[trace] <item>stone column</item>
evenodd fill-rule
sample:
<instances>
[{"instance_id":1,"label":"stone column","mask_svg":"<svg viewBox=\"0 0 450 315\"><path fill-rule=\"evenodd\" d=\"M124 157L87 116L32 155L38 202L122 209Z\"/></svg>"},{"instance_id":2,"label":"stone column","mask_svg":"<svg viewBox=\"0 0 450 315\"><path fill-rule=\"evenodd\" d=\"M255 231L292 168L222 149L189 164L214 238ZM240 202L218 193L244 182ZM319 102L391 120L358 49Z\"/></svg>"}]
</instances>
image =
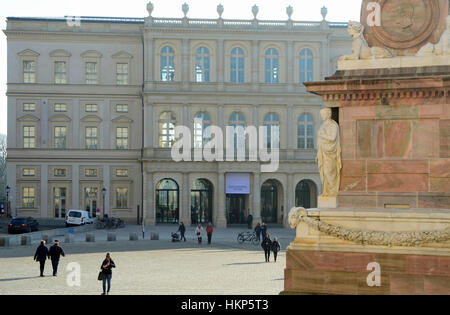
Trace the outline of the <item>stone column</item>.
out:
<instances>
[{"instance_id":1,"label":"stone column","mask_svg":"<svg viewBox=\"0 0 450 315\"><path fill-rule=\"evenodd\" d=\"M181 190L182 194L181 197L182 204L180 208L180 222L184 222L185 226L187 226L191 225L190 200L190 188L189 177L189 173L183 173L182 186Z\"/></svg>"},{"instance_id":2,"label":"stone column","mask_svg":"<svg viewBox=\"0 0 450 315\"><path fill-rule=\"evenodd\" d=\"M80 200L79 202L80 193L79 188L80 190L79 179L79 165L77 164L73 164L72 167L72 207L75 209L80 209Z\"/></svg>"},{"instance_id":3,"label":"stone column","mask_svg":"<svg viewBox=\"0 0 450 315\"><path fill-rule=\"evenodd\" d=\"M252 88L254 91L258 90L259 78L259 41L257 40L253 40L252 43L252 56L251 63L252 61L251 74L251 78Z\"/></svg>"},{"instance_id":4,"label":"stone column","mask_svg":"<svg viewBox=\"0 0 450 315\"><path fill-rule=\"evenodd\" d=\"M288 91L293 91L294 89L294 72L295 68L294 63L294 44L292 40L289 40L286 45L287 57L286 63L287 75Z\"/></svg>"},{"instance_id":5,"label":"stone column","mask_svg":"<svg viewBox=\"0 0 450 315\"><path fill-rule=\"evenodd\" d=\"M149 173L145 171L144 172L144 193L143 199L144 205L143 204L144 210L144 221L146 225L154 225L156 224L155 215L155 204L154 199L155 194L153 180L153 173Z\"/></svg>"},{"instance_id":6,"label":"stone column","mask_svg":"<svg viewBox=\"0 0 450 315\"><path fill-rule=\"evenodd\" d=\"M189 43L190 43L189 39L184 38L182 41L182 49L181 53L182 57L182 82L183 90L185 91L189 90L189 82L191 81L190 74L190 57L189 59L190 54Z\"/></svg>"},{"instance_id":7,"label":"stone column","mask_svg":"<svg viewBox=\"0 0 450 315\"><path fill-rule=\"evenodd\" d=\"M110 198L109 198L114 192L111 191L112 188L110 184L111 180L110 179L110 166L108 165L104 165L103 170L103 188L102 186L100 190L102 190L104 188L106 189L105 202L102 209L102 214L104 209L104 213L109 215L110 216L112 215L111 210ZM102 203L103 201L103 196L101 191L100 191L100 195L102 199Z\"/></svg>"},{"instance_id":8,"label":"stone column","mask_svg":"<svg viewBox=\"0 0 450 315\"><path fill-rule=\"evenodd\" d=\"M41 179L40 188L36 192L40 191L40 195L41 199L40 208L41 218L46 218L53 217L52 212L49 213L48 194L48 165L44 164L41 164Z\"/></svg>"},{"instance_id":9,"label":"stone column","mask_svg":"<svg viewBox=\"0 0 450 315\"><path fill-rule=\"evenodd\" d=\"M218 174L218 187L217 191L218 205L218 209L216 209L216 213L215 224L216 227L226 227L227 225L226 212L226 205L225 200L226 196L225 187L225 174L222 170Z\"/></svg>"},{"instance_id":10,"label":"stone column","mask_svg":"<svg viewBox=\"0 0 450 315\"><path fill-rule=\"evenodd\" d=\"M149 38L146 34L144 51L145 53L145 57L144 55L146 65L144 66L145 76L145 81L149 83L150 83L150 88L154 87L153 86L154 78L154 38Z\"/></svg>"},{"instance_id":11,"label":"stone column","mask_svg":"<svg viewBox=\"0 0 450 315\"><path fill-rule=\"evenodd\" d=\"M217 74L218 90L223 92L224 88L225 76L224 66L225 62L224 57L224 40L219 38L218 42L217 63Z\"/></svg>"},{"instance_id":12,"label":"stone column","mask_svg":"<svg viewBox=\"0 0 450 315\"><path fill-rule=\"evenodd\" d=\"M296 126L294 122L296 121L294 115L294 113L293 104L288 104L287 107L287 131L286 129L287 137L287 156L288 160L292 160L295 158L294 153L294 151L296 147L296 140L297 130Z\"/></svg>"},{"instance_id":13,"label":"stone column","mask_svg":"<svg viewBox=\"0 0 450 315\"><path fill-rule=\"evenodd\" d=\"M79 99L74 99L72 105L72 133L71 146L74 150L75 149L81 148L80 138L84 137L83 136L84 131L80 129L80 103Z\"/></svg>"},{"instance_id":14,"label":"stone column","mask_svg":"<svg viewBox=\"0 0 450 315\"><path fill-rule=\"evenodd\" d=\"M321 59L321 78L319 79L323 80L324 78L329 76L330 70L330 57L328 53L329 49L328 46L328 39L324 40L322 40L321 45L321 55L319 59L320 61Z\"/></svg>"},{"instance_id":15,"label":"stone column","mask_svg":"<svg viewBox=\"0 0 450 315\"><path fill-rule=\"evenodd\" d=\"M115 140L116 132L115 128L111 125L110 108L110 99L105 99L101 105L101 116L102 120L101 127L102 133L100 133L100 149L115 149L116 145Z\"/></svg>"},{"instance_id":16,"label":"stone column","mask_svg":"<svg viewBox=\"0 0 450 315\"><path fill-rule=\"evenodd\" d=\"M145 123L143 127L144 129L144 148L153 148L153 138L154 132L153 127L154 125L153 120L154 122L153 111L153 104L147 104L145 101L144 106L144 119Z\"/></svg>"},{"instance_id":17,"label":"stone column","mask_svg":"<svg viewBox=\"0 0 450 315\"><path fill-rule=\"evenodd\" d=\"M295 192L294 175L292 174L288 174L287 185L287 202L285 208L285 212L283 218L284 218L283 222L282 222L285 227L288 227L288 214L290 210L294 207L295 207Z\"/></svg>"},{"instance_id":18,"label":"stone column","mask_svg":"<svg viewBox=\"0 0 450 315\"><path fill-rule=\"evenodd\" d=\"M253 173L253 220L255 226L258 222L261 222L261 200L260 179L260 175L259 171Z\"/></svg>"}]
</instances>

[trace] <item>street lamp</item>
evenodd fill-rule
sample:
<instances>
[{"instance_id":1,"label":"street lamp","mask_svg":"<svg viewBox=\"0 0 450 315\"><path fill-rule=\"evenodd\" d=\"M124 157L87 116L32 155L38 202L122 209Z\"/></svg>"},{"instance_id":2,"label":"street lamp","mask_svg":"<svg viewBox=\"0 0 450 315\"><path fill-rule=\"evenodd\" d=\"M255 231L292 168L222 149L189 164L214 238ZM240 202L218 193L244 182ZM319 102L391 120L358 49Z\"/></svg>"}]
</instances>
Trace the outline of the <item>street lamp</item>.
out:
<instances>
[{"instance_id":1,"label":"street lamp","mask_svg":"<svg viewBox=\"0 0 450 315\"><path fill-rule=\"evenodd\" d=\"M10 216L9 211L10 213L9 204L9 198L10 188L8 185L6 188L6 198L7 196L6 200L7 206L6 212L8 219Z\"/></svg>"},{"instance_id":2,"label":"street lamp","mask_svg":"<svg viewBox=\"0 0 450 315\"><path fill-rule=\"evenodd\" d=\"M105 202L106 190L107 192L106 188L104 188L102 189L103 203L103 218L105 215Z\"/></svg>"}]
</instances>

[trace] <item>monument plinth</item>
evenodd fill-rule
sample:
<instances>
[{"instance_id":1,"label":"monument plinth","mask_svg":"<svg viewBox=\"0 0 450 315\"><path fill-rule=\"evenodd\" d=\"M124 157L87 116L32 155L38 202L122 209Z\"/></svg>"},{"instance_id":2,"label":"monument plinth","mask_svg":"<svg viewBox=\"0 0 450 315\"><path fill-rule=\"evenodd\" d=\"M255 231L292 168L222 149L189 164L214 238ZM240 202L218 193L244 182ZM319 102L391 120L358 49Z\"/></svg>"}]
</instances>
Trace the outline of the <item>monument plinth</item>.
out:
<instances>
[{"instance_id":1,"label":"monument plinth","mask_svg":"<svg viewBox=\"0 0 450 315\"><path fill-rule=\"evenodd\" d=\"M339 127L342 167L338 175L340 184L336 199L337 207L321 207L309 210L295 208L290 211L290 225L297 228L297 237L288 247L284 294L450 294L450 17L447 17L448 1L398 0L376 0L381 10L380 26L371 26L367 22L367 1L363 1L362 22L349 22L349 32L353 37L353 54L341 57L337 73L321 82L306 83L308 91L321 96ZM330 182L321 173L322 184ZM429 7L421 9L425 3L430 3Z\"/></svg>"}]
</instances>

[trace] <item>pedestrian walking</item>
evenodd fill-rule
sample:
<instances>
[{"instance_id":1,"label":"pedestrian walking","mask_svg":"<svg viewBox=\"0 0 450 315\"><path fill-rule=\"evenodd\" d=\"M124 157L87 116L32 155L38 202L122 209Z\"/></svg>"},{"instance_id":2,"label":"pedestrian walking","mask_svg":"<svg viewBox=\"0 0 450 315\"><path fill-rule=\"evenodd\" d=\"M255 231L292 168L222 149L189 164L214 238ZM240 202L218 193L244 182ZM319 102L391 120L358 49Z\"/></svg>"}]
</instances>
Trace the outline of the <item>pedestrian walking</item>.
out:
<instances>
[{"instance_id":1,"label":"pedestrian walking","mask_svg":"<svg viewBox=\"0 0 450 315\"><path fill-rule=\"evenodd\" d=\"M270 238L270 235L267 233L262 242L261 245L264 251L265 255L265 261L268 262L270 261L270 254L272 246L272 242Z\"/></svg>"},{"instance_id":2,"label":"pedestrian walking","mask_svg":"<svg viewBox=\"0 0 450 315\"><path fill-rule=\"evenodd\" d=\"M257 240L260 241L261 239L261 232L262 232L260 223L258 222L254 230L255 234L256 232Z\"/></svg>"},{"instance_id":3,"label":"pedestrian walking","mask_svg":"<svg viewBox=\"0 0 450 315\"><path fill-rule=\"evenodd\" d=\"M103 287L103 291L102 295L109 295L110 290L111 286L112 272L112 268L115 268L116 266L114 262L111 258L110 253L107 253L106 256L105 260L103 261L101 265L101 269L103 276L102 283ZM106 292L106 282L108 286Z\"/></svg>"},{"instance_id":4,"label":"pedestrian walking","mask_svg":"<svg viewBox=\"0 0 450 315\"><path fill-rule=\"evenodd\" d=\"M207 236L208 240L208 244L211 244L211 242L213 231L212 223L210 222L209 222L206 229Z\"/></svg>"},{"instance_id":5,"label":"pedestrian walking","mask_svg":"<svg viewBox=\"0 0 450 315\"><path fill-rule=\"evenodd\" d=\"M272 243L272 251L274 255L274 260L276 263L277 259L277 255L280 250L281 250L281 246L279 242L277 237L274 237L274 239Z\"/></svg>"},{"instance_id":6,"label":"pedestrian walking","mask_svg":"<svg viewBox=\"0 0 450 315\"><path fill-rule=\"evenodd\" d=\"M247 220L248 228L250 231L252 228L253 216L249 213Z\"/></svg>"},{"instance_id":7,"label":"pedestrian walking","mask_svg":"<svg viewBox=\"0 0 450 315\"><path fill-rule=\"evenodd\" d=\"M178 231L176 232L180 232L180 241L184 239L184 242L186 242L185 233L186 229L183 222L180 222Z\"/></svg>"},{"instance_id":8,"label":"pedestrian walking","mask_svg":"<svg viewBox=\"0 0 450 315\"><path fill-rule=\"evenodd\" d=\"M195 231L196 237L197 235L198 243L199 244L203 243L202 242L202 238L203 228L201 224L202 223L199 223Z\"/></svg>"},{"instance_id":9,"label":"pedestrian walking","mask_svg":"<svg viewBox=\"0 0 450 315\"><path fill-rule=\"evenodd\" d=\"M34 256L34 260L40 263L40 277L44 277L44 273L45 263L46 261L49 257L49 253L48 249L45 245L45 241L43 240L42 240L36 251Z\"/></svg>"},{"instance_id":10,"label":"pedestrian walking","mask_svg":"<svg viewBox=\"0 0 450 315\"><path fill-rule=\"evenodd\" d=\"M263 238L267 233L267 225L263 222L261 226L261 231Z\"/></svg>"},{"instance_id":11,"label":"pedestrian walking","mask_svg":"<svg viewBox=\"0 0 450 315\"><path fill-rule=\"evenodd\" d=\"M63 250L59 245L59 241L55 239L54 244L54 245L50 247L49 254L52 263L53 271L53 276L57 276L58 267L60 258L61 256L65 257L65 254Z\"/></svg>"}]
</instances>

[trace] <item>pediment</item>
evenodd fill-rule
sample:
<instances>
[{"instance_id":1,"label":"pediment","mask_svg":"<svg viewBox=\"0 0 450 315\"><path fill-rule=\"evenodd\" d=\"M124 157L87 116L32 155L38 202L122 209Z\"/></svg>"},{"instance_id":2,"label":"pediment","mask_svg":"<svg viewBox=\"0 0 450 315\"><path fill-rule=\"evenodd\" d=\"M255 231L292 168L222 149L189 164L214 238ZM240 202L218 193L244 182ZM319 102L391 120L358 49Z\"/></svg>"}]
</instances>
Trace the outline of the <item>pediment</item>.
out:
<instances>
[{"instance_id":1,"label":"pediment","mask_svg":"<svg viewBox=\"0 0 450 315\"><path fill-rule=\"evenodd\" d=\"M19 118L18 117L18 121L23 122L37 122L41 120L38 117L28 114L23 116Z\"/></svg>"},{"instance_id":2,"label":"pediment","mask_svg":"<svg viewBox=\"0 0 450 315\"><path fill-rule=\"evenodd\" d=\"M80 120L83 122L95 122L99 123L102 122L102 119L99 117L95 115L88 115L84 117Z\"/></svg>"},{"instance_id":3,"label":"pediment","mask_svg":"<svg viewBox=\"0 0 450 315\"><path fill-rule=\"evenodd\" d=\"M125 116L120 116L112 120L113 123L132 123L133 121L133 120Z\"/></svg>"},{"instance_id":4,"label":"pediment","mask_svg":"<svg viewBox=\"0 0 450 315\"><path fill-rule=\"evenodd\" d=\"M26 57L36 57L40 56L40 54L30 49L26 49L18 53L19 56Z\"/></svg>"},{"instance_id":5,"label":"pediment","mask_svg":"<svg viewBox=\"0 0 450 315\"><path fill-rule=\"evenodd\" d=\"M51 57L69 57L71 56L70 52L67 51L62 49L59 49L52 51L50 54Z\"/></svg>"},{"instance_id":6,"label":"pediment","mask_svg":"<svg viewBox=\"0 0 450 315\"><path fill-rule=\"evenodd\" d=\"M48 121L59 122L71 122L71 118L66 115L62 114L56 114L58 115L54 115L48 119L50 120Z\"/></svg>"},{"instance_id":7,"label":"pediment","mask_svg":"<svg viewBox=\"0 0 450 315\"><path fill-rule=\"evenodd\" d=\"M124 51L121 51L117 53L113 55L112 54L112 58L117 59L132 59L133 57L134 56Z\"/></svg>"},{"instance_id":8,"label":"pediment","mask_svg":"<svg viewBox=\"0 0 450 315\"><path fill-rule=\"evenodd\" d=\"M82 58L102 58L102 54L100 52L93 50L90 50L83 52L81 55Z\"/></svg>"}]
</instances>

